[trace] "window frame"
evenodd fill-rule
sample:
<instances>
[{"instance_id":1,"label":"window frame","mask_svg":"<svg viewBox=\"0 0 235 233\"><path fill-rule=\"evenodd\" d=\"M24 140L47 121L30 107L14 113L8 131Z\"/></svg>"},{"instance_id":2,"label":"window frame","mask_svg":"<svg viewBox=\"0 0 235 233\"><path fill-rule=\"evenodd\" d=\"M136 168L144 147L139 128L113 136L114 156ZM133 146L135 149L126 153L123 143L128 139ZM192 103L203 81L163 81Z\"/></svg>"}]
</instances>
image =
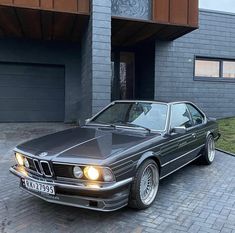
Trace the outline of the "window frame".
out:
<instances>
[{"instance_id":1,"label":"window frame","mask_svg":"<svg viewBox=\"0 0 235 233\"><path fill-rule=\"evenodd\" d=\"M194 81L199 81L216 82L231 82L235 83L235 78L223 77L224 66L223 65L224 62L235 62L235 59L231 58L219 58L215 57L199 56L194 56L194 62L193 73ZM219 77L215 77L201 76L196 76L196 62L197 60L208 61L215 61L219 62Z\"/></svg>"},{"instance_id":2,"label":"window frame","mask_svg":"<svg viewBox=\"0 0 235 233\"><path fill-rule=\"evenodd\" d=\"M116 104L117 103L141 103L156 104L165 105L167 107L166 114L166 118L165 125L163 130L159 130L151 129L152 132L167 132L168 128L169 121L170 115L170 105L169 103L154 101L149 101L145 100L141 101L135 100L115 100L117 101L113 101L90 118L86 119L85 122L85 126L91 124L92 126L92 121L94 120L101 114L111 107L111 106ZM124 126L119 126L117 127L123 128L127 128L132 129L132 127ZM102 125L101 123L100 125ZM98 126L98 123L97 124Z\"/></svg>"},{"instance_id":3,"label":"window frame","mask_svg":"<svg viewBox=\"0 0 235 233\"><path fill-rule=\"evenodd\" d=\"M171 123L172 125L172 119L173 117L172 110L175 105L184 105L187 110L189 114L190 120L192 124L192 126L187 128L185 126L186 130L187 130L192 128L196 126L194 125L191 113L188 108L187 105L187 103L185 102L175 102L177 103L173 103L171 104L170 113L169 129L170 132L172 129L173 129Z\"/></svg>"},{"instance_id":4,"label":"window frame","mask_svg":"<svg viewBox=\"0 0 235 233\"><path fill-rule=\"evenodd\" d=\"M187 108L189 112L193 123L193 127L190 128L192 128L199 127L205 124L206 117L204 113L196 106L194 104L187 102L189 103L185 103ZM189 106L189 105L195 109L200 113L203 118L203 119L202 123L198 124L195 124L193 119L193 115L188 106Z\"/></svg>"}]
</instances>

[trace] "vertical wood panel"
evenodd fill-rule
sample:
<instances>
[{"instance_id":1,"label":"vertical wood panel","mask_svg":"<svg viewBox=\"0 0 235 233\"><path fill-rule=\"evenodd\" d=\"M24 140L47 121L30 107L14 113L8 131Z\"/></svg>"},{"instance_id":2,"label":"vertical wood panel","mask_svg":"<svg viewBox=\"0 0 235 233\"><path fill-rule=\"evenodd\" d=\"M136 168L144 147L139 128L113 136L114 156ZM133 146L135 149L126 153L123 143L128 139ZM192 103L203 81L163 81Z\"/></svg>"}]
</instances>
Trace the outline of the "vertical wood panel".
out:
<instances>
[{"instance_id":1,"label":"vertical wood panel","mask_svg":"<svg viewBox=\"0 0 235 233\"><path fill-rule=\"evenodd\" d=\"M191 26L198 27L198 17L199 11L198 0L189 0L189 11L188 24Z\"/></svg>"},{"instance_id":2,"label":"vertical wood panel","mask_svg":"<svg viewBox=\"0 0 235 233\"><path fill-rule=\"evenodd\" d=\"M22 6L33 7L38 7L40 6L39 1L40 0L15 0L12 2L16 5Z\"/></svg>"},{"instance_id":3,"label":"vertical wood panel","mask_svg":"<svg viewBox=\"0 0 235 233\"><path fill-rule=\"evenodd\" d=\"M13 4L13 0L0 0L0 4Z\"/></svg>"},{"instance_id":4,"label":"vertical wood panel","mask_svg":"<svg viewBox=\"0 0 235 233\"><path fill-rule=\"evenodd\" d=\"M53 9L53 0L40 0L41 5L39 6L43 9Z\"/></svg>"},{"instance_id":5,"label":"vertical wood panel","mask_svg":"<svg viewBox=\"0 0 235 233\"><path fill-rule=\"evenodd\" d=\"M90 9L89 8L89 0L78 0L78 12L90 13L89 12Z\"/></svg>"},{"instance_id":6,"label":"vertical wood panel","mask_svg":"<svg viewBox=\"0 0 235 233\"><path fill-rule=\"evenodd\" d=\"M169 22L169 7L170 5L169 1L171 0L153 0L153 19L154 21Z\"/></svg>"},{"instance_id":7,"label":"vertical wood panel","mask_svg":"<svg viewBox=\"0 0 235 233\"><path fill-rule=\"evenodd\" d=\"M57 10L72 12L77 12L78 7L77 3L78 4L77 0L54 0L54 9Z\"/></svg>"},{"instance_id":8,"label":"vertical wood panel","mask_svg":"<svg viewBox=\"0 0 235 233\"><path fill-rule=\"evenodd\" d=\"M170 0L170 22L175 24L179 24L186 25L188 24L188 0Z\"/></svg>"},{"instance_id":9,"label":"vertical wood panel","mask_svg":"<svg viewBox=\"0 0 235 233\"><path fill-rule=\"evenodd\" d=\"M6 5L23 7L30 8L34 8L50 10L54 10L59 12L63 12L80 13L89 14L90 12L90 1L88 0L0 0L0 5Z\"/></svg>"}]
</instances>

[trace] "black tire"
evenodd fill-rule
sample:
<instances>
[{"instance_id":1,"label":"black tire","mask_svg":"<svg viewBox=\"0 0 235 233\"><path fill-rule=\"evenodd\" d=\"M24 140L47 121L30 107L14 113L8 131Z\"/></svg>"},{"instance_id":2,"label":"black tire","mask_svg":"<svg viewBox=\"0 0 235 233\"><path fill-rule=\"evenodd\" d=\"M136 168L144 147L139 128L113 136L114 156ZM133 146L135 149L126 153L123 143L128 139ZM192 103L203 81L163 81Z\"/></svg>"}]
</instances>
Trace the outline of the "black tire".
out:
<instances>
[{"instance_id":1,"label":"black tire","mask_svg":"<svg viewBox=\"0 0 235 233\"><path fill-rule=\"evenodd\" d=\"M209 136L207 137L205 146L202 152L202 154L200 162L205 165L209 165L213 163L214 159L215 156L210 155L210 151L209 146L210 148L210 143L213 143L214 146L215 142L214 138L212 134L209 134L211 135L207 135ZM214 151L213 153L215 153L215 148Z\"/></svg>"},{"instance_id":2,"label":"black tire","mask_svg":"<svg viewBox=\"0 0 235 233\"><path fill-rule=\"evenodd\" d=\"M129 205L132 208L139 209L139 210L148 208L154 201L157 195L158 188L159 184L159 170L158 166L154 160L150 159L148 159L141 164L137 171L132 184L130 192ZM146 170L146 169L150 168L151 166L151 169L156 169L156 172L152 173L157 175L155 176L156 175L153 176L156 181L156 187L153 188L151 192L152 192L154 193L151 197L151 203L146 204L141 198L141 181L143 174Z\"/></svg>"}]
</instances>

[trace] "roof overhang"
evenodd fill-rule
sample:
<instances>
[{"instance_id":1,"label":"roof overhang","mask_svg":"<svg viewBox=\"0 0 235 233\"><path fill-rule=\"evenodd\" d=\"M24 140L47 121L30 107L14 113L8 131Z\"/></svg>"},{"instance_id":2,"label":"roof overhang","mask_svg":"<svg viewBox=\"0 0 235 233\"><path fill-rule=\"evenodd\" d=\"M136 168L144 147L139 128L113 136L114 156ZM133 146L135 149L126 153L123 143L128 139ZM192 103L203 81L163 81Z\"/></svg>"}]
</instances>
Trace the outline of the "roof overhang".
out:
<instances>
[{"instance_id":1,"label":"roof overhang","mask_svg":"<svg viewBox=\"0 0 235 233\"><path fill-rule=\"evenodd\" d=\"M126 18L116 17L112 17L112 46L131 46L145 41L149 41L154 39L165 40L173 40L178 38L198 28L196 27L185 25L167 24L161 23L157 23L153 21L141 20L133 20Z\"/></svg>"},{"instance_id":2,"label":"roof overhang","mask_svg":"<svg viewBox=\"0 0 235 233\"><path fill-rule=\"evenodd\" d=\"M26 38L31 39L54 40L58 40L79 41L86 26L88 22L89 18L89 14L83 13L81 14L77 12L66 12L50 10L39 9L33 8L27 8L11 6L6 6L0 5L0 37L7 38Z\"/></svg>"}]
</instances>

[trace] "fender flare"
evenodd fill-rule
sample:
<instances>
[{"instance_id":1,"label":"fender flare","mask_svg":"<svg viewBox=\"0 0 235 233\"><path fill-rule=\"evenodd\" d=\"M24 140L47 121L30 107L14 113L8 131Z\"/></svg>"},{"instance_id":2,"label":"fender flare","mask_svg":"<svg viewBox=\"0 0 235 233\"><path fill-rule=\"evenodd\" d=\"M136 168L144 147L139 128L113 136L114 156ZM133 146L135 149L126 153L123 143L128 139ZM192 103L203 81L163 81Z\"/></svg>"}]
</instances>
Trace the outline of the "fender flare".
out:
<instances>
[{"instance_id":1,"label":"fender flare","mask_svg":"<svg viewBox=\"0 0 235 233\"><path fill-rule=\"evenodd\" d=\"M138 161L136 167L137 170L141 164L147 159L151 158L155 158L155 163L157 159L157 164L159 167L159 169L161 169L161 165L158 157L160 154L160 152L156 153L153 152L153 151L150 151L143 153L139 160Z\"/></svg>"}]
</instances>

